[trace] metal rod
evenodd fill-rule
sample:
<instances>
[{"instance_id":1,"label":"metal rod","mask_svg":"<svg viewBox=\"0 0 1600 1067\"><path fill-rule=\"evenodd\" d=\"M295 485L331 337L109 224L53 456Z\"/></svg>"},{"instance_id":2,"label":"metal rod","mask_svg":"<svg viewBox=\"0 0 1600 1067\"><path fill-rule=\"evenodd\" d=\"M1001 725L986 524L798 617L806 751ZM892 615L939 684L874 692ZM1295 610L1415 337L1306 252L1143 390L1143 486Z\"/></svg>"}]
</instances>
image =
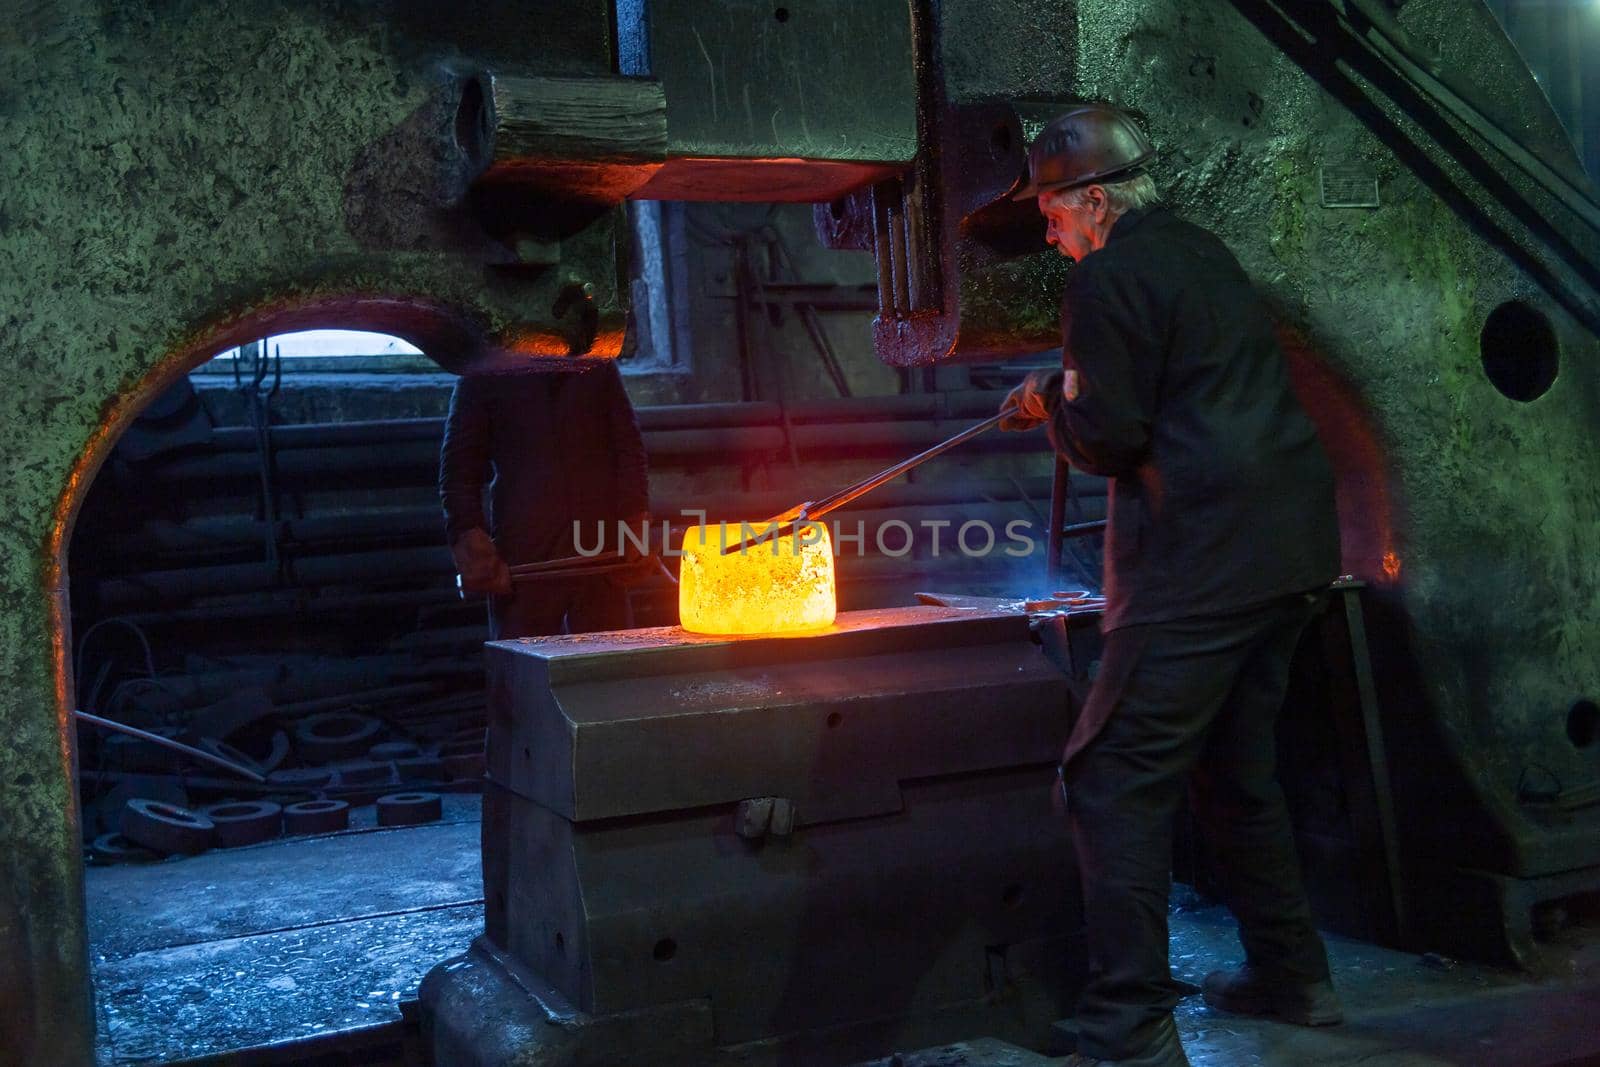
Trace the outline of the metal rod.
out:
<instances>
[{"instance_id":1,"label":"metal rod","mask_svg":"<svg viewBox=\"0 0 1600 1067\"><path fill-rule=\"evenodd\" d=\"M553 571L569 571L578 572L599 568L619 565L616 561L601 555L586 556L576 555L516 565L508 568L509 572L513 578L542 574Z\"/></svg>"},{"instance_id":2,"label":"metal rod","mask_svg":"<svg viewBox=\"0 0 1600 1067\"><path fill-rule=\"evenodd\" d=\"M790 418L796 423L977 416L995 408L997 401L994 391L969 388L935 395L897 395L801 400L789 405ZM443 417L326 423L285 424L272 426L273 446L278 452L369 445L392 448L399 442L426 442L436 447L443 433ZM634 408L642 431L647 435L655 432L777 425L781 418L777 403L770 402L729 402L664 405L642 405ZM213 451L249 452L255 448L254 430L247 426L213 428L207 447Z\"/></svg>"},{"instance_id":3,"label":"metal rod","mask_svg":"<svg viewBox=\"0 0 1600 1067\"><path fill-rule=\"evenodd\" d=\"M637 560L616 559L600 556L571 556L515 566L508 569L512 582L517 583L586 577L637 566ZM464 588L459 573L455 579L459 598L465 599L470 595Z\"/></svg>"},{"instance_id":4,"label":"metal rod","mask_svg":"<svg viewBox=\"0 0 1600 1067\"><path fill-rule=\"evenodd\" d=\"M1064 526L1070 474L1069 464L1063 457L1056 455L1051 494L1045 568L1047 577L1054 579L1060 576Z\"/></svg>"},{"instance_id":5,"label":"metal rod","mask_svg":"<svg viewBox=\"0 0 1600 1067\"><path fill-rule=\"evenodd\" d=\"M1005 415L998 413L931 447L876 474L834 494L808 509L808 515L814 517L826 514L850 502L890 480L947 451L998 426Z\"/></svg>"},{"instance_id":6,"label":"metal rod","mask_svg":"<svg viewBox=\"0 0 1600 1067\"><path fill-rule=\"evenodd\" d=\"M120 732L223 768L259 783L267 783L267 778L257 772L225 759L165 737L79 710L74 710L74 715L79 719L104 729Z\"/></svg>"},{"instance_id":7,"label":"metal rod","mask_svg":"<svg viewBox=\"0 0 1600 1067\"><path fill-rule=\"evenodd\" d=\"M540 571L519 573L513 572L512 577L513 582L525 582L582 577L628 568L636 565L634 561L622 561L581 567L554 568Z\"/></svg>"},{"instance_id":8,"label":"metal rod","mask_svg":"<svg viewBox=\"0 0 1600 1067\"><path fill-rule=\"evenodd\" d=\"M819 518L927 461L999 425L1006 413L998 413L915 455L839 491L820 501L805 502L759 525L773 527L761 534L723 549L721 554L726 555L752 544L759 544L776 537L793 528L798 517L807 520Z\"/></svg>"}]
</instances>

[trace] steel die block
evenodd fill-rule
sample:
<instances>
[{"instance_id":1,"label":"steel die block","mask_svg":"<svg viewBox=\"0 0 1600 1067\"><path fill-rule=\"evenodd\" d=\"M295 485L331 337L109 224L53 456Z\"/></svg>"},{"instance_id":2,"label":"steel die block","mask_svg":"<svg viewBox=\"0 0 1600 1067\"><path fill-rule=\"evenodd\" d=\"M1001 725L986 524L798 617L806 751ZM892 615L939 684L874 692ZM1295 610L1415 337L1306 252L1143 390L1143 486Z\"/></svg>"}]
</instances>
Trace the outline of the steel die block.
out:
<instances>
[{"instance_id":1,"label":"steel die block","mask_svg":"<svg viewBox=\"0 0 1600 1067\"><path fill-rule=\"evenodd\" d=\"M901 781L1056 761L1071 725L1072 687L1037 651L1022 615L926 606L844 613L830 631L804 638L708 638L670 628L489 644L489 779L576 821L699 808L767 795L791 800L799 826L899 811Z\"/></svg>"},{"instance_id":2,"label":"steel die block","mask_svg":"<svg viewBox=\"0 0 1600 1067\"><path fill-rule=\"evenodd\" d=\"M733 806L660 816L574 824L540 805L490 784L501 840L485 841L486 850L503 852L504 917L490 921L491 936L503 929L506 950L587 1013L603 1015L700 999L710 1000L718 1043L729 1043L981 1000L986 994L987 960L1002 945L1025 951L1070 937L1082 923L1078 879L1066 827L1050 806L1054 767L1037 766L905 784L905 808L894 814L807 828L785 842L754 846L735 834Z\"/></svg>"},{"instance_id":3,"label":"steel die block","mask_svg":"<svg viewBox=\"0 0 1600 1067\"><path fill-rule=\"evenodd\" d=\"M1038 652L1022 615L928 606L843 614L831 630L804 638L708 638L673 628L492 643L490 714L484 844L487 935L585 1011L601 1015L709 997L721 1043L982 998L987 954L997 946L1059 940L1078 928L1077 880L1065 827L1050 805L1055 763L1072 722L1073 688ZM758 844L737 835L738 804L753 797L783 797L798 813L794 837Z\"/></svg>"}]
</instances>

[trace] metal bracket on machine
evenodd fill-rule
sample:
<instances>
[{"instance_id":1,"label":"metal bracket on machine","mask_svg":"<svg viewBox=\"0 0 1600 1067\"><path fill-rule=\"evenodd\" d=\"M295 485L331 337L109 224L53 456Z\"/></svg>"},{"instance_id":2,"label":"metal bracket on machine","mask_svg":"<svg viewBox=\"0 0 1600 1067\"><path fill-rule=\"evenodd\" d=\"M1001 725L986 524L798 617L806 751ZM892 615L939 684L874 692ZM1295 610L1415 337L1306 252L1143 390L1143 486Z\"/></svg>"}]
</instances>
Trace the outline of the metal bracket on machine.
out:
<instances>
[{"instance_id":1,"label":"metal bracket on machine","mask_svg":"<svg viewBox=\"0 0 1600 1067\"><path fill-rule=\"evenodd\" d=\"M879 314L873 325L878 358L894 366L908 366L1033 353L1059 344L1059 295L1071 264L1045 245L1043 222L1032 203L1013 203L1007 195L1025 171L1023 119L1010 101L985 101L946 106L934 103L921 124L924 141L913 168L866 191L816 206L814 217L820 241L832 248L872 249L878 264Z\"/></svg>"}]
</instances>

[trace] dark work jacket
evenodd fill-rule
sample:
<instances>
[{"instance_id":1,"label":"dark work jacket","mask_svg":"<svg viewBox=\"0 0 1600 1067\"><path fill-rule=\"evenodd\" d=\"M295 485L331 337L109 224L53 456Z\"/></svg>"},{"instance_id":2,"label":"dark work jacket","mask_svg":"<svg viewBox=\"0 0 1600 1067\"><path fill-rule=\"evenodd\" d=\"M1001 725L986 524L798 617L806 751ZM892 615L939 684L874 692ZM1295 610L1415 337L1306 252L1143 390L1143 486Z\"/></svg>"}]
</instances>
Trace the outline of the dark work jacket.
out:
<instances>
[{"instance_id":1,"label":"dark work jacket","mask_svg":"<svg viewBox=\"0 0 1600 1067\"><path fill-rule=\"evenodd\" d=\"M615 363L597 360L595 366L585 371L490 373L464 376L455 384L442 447L439 486L449 540L474 527L486 528L509 565L573 555L573 522L582 522L583 548L594 549L603 522L606 549L616 550L616 521L641 515L649 509L646 456L636 419ZM483 489L493 475L489 516L483 514Z\"/></svg>"},{"instance_id":2,"label":"dark work jacket","mask_svg":"<svg viewBox=\"0 0 1600 1067\"><path fill-rule=\"evenodd\" d=\"M1068 395L1076 372L1076 397L1059 404L1049 428L1053 445L1080 469L1110 478L1105 556L1106 628L1224 613L1323 585L1338 575L1340 558L1331 469L1313 427L1290 388L1285 361L1264 305L1234 256L1216 236L1158 206L1129 213L1116 222L1105 245L1073 268L1063 298L1063 341Z\"/></svg>"}]
</instances>

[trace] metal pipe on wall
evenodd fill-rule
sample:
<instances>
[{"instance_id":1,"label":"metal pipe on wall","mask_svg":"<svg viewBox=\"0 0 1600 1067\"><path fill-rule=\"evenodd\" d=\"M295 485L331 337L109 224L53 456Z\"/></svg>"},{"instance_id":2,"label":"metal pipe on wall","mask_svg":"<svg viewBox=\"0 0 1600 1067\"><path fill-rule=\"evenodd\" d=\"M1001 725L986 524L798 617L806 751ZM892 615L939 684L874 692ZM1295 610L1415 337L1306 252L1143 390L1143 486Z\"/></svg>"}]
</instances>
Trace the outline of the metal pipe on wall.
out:
<instances>
[{"instance_id":1,"label":"metal pipe on wall","mask_svg":"<svg viewBox=\"0 0 1600 1067\"><path fill-rule=\"evenodd\" d=\"M259 550L264 522L246 515L195 518L186 521L148 520L120 531L116 539L100 548L95 562L101 571L113 570L126 560L146 565L159 559L177 557L190 562L216 562L205 558ZM442 518L437 505L358 512L312 514L279 522L280 541L287 546L303 548L359 540L408 541L436 544L442 536ZM887 486L875 491L869 504L876 509L921 505L1017 500L1041 503L1049 498L1052 481L1042 478L991 480L936 480ZM710 520L749 518L775 512L793 497L793 491L765 491L740 494L658 496L652 508L659 520L704 512ZM1103 494L1103 480L1080 475L1074 481L1074 492L1081 497Z\"/></svg>"},{"instance_id":2,"label":"metal pipe on wall","mask_svg":"<svg viewBox=\"0 0 1600 1067\"><path fill-rule=\"evenodd\" d=\"M322 555L285 556L276 564L266 561L125 573L99 580L94 587L94 600L102 612L146 608L153 603L180 602L261 592L284 587L307 589L374 583L445 581L455 570L449 552L440 544L427 547ZM841 527L853 533L859 523L870 545L878 545L882 527L902 523L913 531L930 531L929 523L942 523L954 535L966 522L987 522L997 543L1004 544L1007 524L1014 520L1027 520L1030 532L1037 528L1025 501L1015 496L1011 501L928 504L837 512L836 517ZM689 521L679 518L671 524L670 548L677 550ZM736 517L757 522L757 513L746 511ZM615 531L607 531L605 544L615 547Z\"/></svg>"},{"instance_id":3,"label":"metal pipe on wall","mask_svg":"<svg viewBox=\"0 0 1600 1067\"><path fill-rule=\"evenodd\" d=\"M361 487L409 484L437 469L438 445L432 441L403 441L385 444L287 449L275 454L275 472L280 486L286 490L319 486L354 488L352 481L359 478ZM804 456L856 458L916 451L936 444L960 426L951 423L908 420L834 424L815 423L794 425L791 444ZM780 427L729 427L646 432L646 451L654 460L715 456L727 463L781 457L789 443ZM252 454L228 451L209 455L164 459L113 470L113 477L127 484L156 485L179 491L188 486L251 482L259 476L259 462ZM1039 451L1040 441L1026 434L992 435L973 443L969 453L1017 453Z\"/></svg>"}]
</instances>

